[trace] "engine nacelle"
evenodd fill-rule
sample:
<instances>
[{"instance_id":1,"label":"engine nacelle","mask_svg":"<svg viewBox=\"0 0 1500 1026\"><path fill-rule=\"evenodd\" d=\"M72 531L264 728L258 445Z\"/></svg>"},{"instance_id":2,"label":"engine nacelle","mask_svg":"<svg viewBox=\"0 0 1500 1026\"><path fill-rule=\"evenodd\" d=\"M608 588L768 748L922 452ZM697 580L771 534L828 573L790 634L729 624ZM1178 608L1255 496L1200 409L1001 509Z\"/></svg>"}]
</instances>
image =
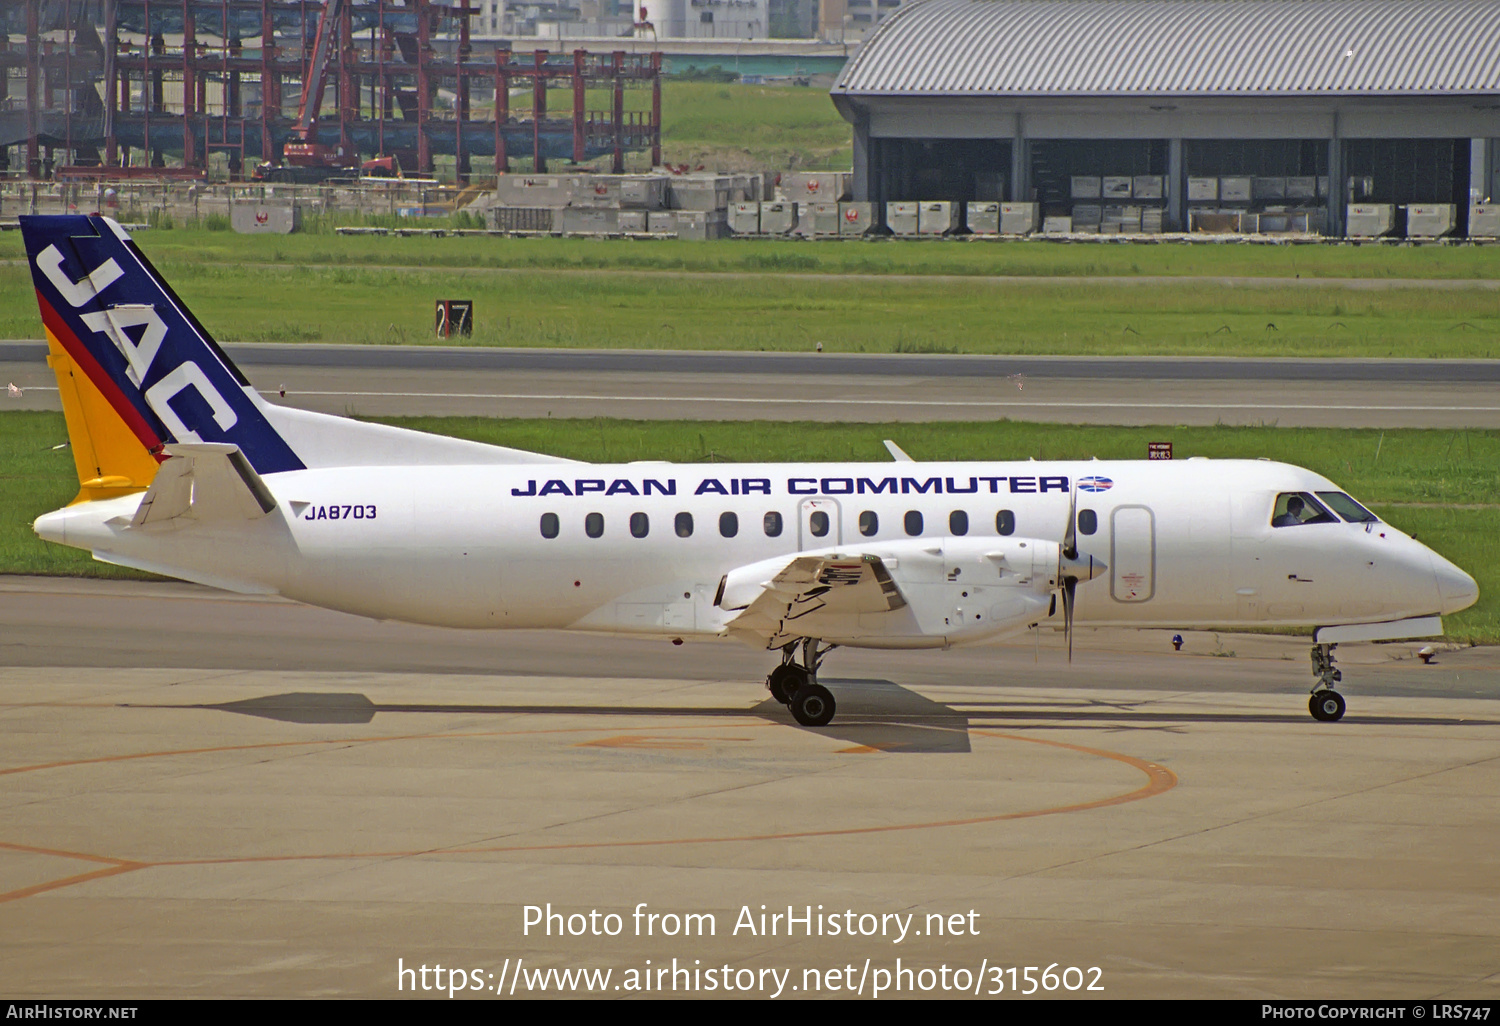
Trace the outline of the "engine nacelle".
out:
<instances>
[{"instance_id":1,"label":"engine nacelle","mask_svg":"<svg viewBox=\"0 0 1500 1026\"><path fill-rule=\"evenodd\" d=\"M868 562L877 559L903 600L896 608L854 612L841 611L835 599L824 608L801 608L781 626L789 634L819 638L829 642L885 647L938 647L975 642L1023 630L1050 615L1062 557L1059 542L1028 538L949 538L928 540L912 539L810 550L737 568L723 579L717 605L731 615L755 602L794 559L810 556Z\"/></svg>"}]
</instances>

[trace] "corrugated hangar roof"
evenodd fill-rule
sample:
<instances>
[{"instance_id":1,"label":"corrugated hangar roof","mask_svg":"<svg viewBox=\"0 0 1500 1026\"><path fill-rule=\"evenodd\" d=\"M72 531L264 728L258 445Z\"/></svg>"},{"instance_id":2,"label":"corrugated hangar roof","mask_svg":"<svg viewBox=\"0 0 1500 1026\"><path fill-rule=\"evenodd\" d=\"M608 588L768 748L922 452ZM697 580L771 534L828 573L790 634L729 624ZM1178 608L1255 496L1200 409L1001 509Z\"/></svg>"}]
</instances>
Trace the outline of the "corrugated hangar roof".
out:
<instances>
[{"instance_id":1,"label":"corrugated hangar roof","mask_svg":"<svg viewBox=\"0 0 1500 1026\"><path fill-rule=\"evenodd\" d=\"M1500 93L1500 4L1492 0L918 0L888 19L847 65L832 92L853 95L1415 95Z\"/></svg>"}]
</instances>

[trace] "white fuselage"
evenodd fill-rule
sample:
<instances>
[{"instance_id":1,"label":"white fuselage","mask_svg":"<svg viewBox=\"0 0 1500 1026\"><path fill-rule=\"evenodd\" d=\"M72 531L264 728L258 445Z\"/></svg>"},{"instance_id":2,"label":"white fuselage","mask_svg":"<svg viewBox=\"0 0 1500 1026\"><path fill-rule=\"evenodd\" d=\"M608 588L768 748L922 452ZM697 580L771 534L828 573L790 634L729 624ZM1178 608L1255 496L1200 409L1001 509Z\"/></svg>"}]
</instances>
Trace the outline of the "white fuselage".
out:
<instances>
[{"instance_id":1,"label":"white fuselage","mask_svg":"<svg viewBox=\"0 0 1500 1026\"><path fill-rule=\"evenodd\" d=\"M1472 578L1418 542L1383 523L1323 523L1273 529L1270 518L1278 493L1338 490L1331 482L1304 469L1263 461L985 462L859 464L406 466L318 469L267 475L278 508L257 520L199 522L190 514L159 524L129 527L139 496L75 505L37 520L42 537L90 550L103 559L237 590L266 592L371 617L468 628L565 628L677 638L722 637L735 612L716 602L723 581L736 570L809 552L880 555L910 602L902 611L828 619L813 636L842 644L876 647L941 647L1014 633L1055 616L1056 558L1075 492L1080 519L1098 526L1077 536L1078 551L1108 567L1077 587L1077 623L1088 625L1214 627L1367 623L1443 613L1469 606L1478 592Z\"/></svg>"}]
</instances>

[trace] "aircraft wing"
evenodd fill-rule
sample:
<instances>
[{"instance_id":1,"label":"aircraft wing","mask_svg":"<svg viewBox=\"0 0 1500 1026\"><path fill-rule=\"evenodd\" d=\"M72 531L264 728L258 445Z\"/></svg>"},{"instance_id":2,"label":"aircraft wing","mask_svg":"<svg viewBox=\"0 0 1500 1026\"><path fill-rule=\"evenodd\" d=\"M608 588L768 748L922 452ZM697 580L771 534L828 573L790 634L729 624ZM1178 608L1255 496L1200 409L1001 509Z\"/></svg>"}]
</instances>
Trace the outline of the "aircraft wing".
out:
<instances>
[{"instance_id":1,"label":"aircraft wing","mask_svg":"<svg viewBox=\"0 0 1500 1026\"><path fill-rule=\"evenodd\" d=\"M730 632L745 632L769 638L784 635L783 625L816 612L844 614L883 612L900 608L907 603L880 557L873 555L808 555L795 557L767 580L759 583L759 589L725 626ZM736 589L742 601L745 593L742 586Z\"/></svg>"},{"instance_id":2,"label":"aircraft wing","mask_svg":"<svg viewBox=\"0 0 1500 1026\"><path fill-rule=\"evenodd\" d=\"M276 509L277 501L237 445L226 443L168 443L164 449L170 457L160 468L130 523L134 528L190 514L196 520L258 519Z\"/></svg>"}]
</instances>

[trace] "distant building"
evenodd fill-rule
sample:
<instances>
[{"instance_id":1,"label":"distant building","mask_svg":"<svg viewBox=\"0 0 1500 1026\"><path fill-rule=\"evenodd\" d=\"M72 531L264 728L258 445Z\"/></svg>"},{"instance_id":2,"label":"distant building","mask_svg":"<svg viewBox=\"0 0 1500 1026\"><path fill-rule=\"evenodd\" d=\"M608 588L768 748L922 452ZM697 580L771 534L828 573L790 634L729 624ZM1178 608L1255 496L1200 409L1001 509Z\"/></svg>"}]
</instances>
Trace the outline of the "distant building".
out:
<instances>
[{"instance_id":1,"label":"distant building","mask_svg":"<svg viewBox=\"0 0 1500 1026\"><path fill-rule=\"evenodd\" d=\"M1127 205L1141 188L1167 227L1185 227L1192 211L1230 202L1250 211L1306 210L1327 232L1342 234L1350 204L1453 204L1463 221L1471 203L1497 196L1497 141L1500 137L1500 18L1491 0L970 0L919 0L886 17L845 68L832 90L833 101L854 130L854 193L858 200L1035 200L1049 213L1084 206L1097 222L1113 187Z\"/></svg>"}]
</instances>

